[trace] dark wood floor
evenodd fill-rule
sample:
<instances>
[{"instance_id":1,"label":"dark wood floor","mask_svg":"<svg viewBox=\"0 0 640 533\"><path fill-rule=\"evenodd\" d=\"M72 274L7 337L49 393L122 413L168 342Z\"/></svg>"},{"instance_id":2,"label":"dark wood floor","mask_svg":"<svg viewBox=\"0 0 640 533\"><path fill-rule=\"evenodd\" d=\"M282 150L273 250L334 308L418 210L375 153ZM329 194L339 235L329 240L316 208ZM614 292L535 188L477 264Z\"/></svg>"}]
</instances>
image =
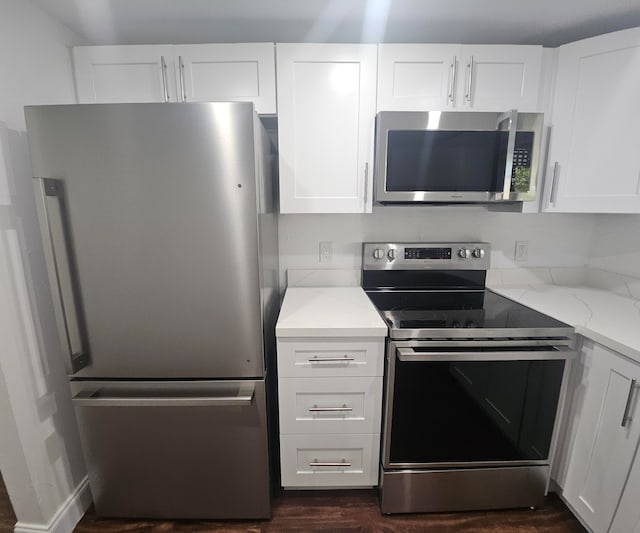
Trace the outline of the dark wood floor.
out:
<instances>
[{"instance_id":1,"label":"dark wood floor","mask_svg":"<svg viewBox=\"0 0 640 533\"><path fill-rule=\"evenodd\" d=\"M198 521L135 521L97 518L92 511L87 513L76 529L76 533L126 532L131 533L154 532L180 532L191 533L222 532L228 533L255 532L355 533L360 532L374 533L463 532L486 533L490 532L545 533L581 533L585 531L557 497L549 496L545 506L535 511L525 510L384 516L379 511L375 492L371 490L353 490L349 491L304 491L288 492L274 499L271 521L238 521L234 522Z\"/></svg>"},{"instance_id":2,"label":"dark wood floor","mask_svg":"<svg viewBox=\"0 0 640 533\"><path fill-rule=\"evenodd\" d=\"M584 533L584 529L556 496L549 496L545 505L536 511L524 510L383 516L379 511L375 492L371 490L354 490L350 491L304 491L288 492L274 498L271 521L166 521L106 519L97 517L91 508L76 527L75 533L135 533L158 532L202 533L213 532L236 533L289 533L293 532L316 533L416 533L429 532L438 533L457 532L482 533ZM16 520L0 477L0 533L11 533Z\"/></svg>"},{"instance_id":3,"label":"dark wood floor","mask_svg":"<svg viewBox=\"0 0 640 533\"><path fill-rule=\"evenodd\" d=\"M12 532L16 522L16 518L8 496L4 482L0 474L0 533L5 533Z\"/></svg>"}]
</instances>

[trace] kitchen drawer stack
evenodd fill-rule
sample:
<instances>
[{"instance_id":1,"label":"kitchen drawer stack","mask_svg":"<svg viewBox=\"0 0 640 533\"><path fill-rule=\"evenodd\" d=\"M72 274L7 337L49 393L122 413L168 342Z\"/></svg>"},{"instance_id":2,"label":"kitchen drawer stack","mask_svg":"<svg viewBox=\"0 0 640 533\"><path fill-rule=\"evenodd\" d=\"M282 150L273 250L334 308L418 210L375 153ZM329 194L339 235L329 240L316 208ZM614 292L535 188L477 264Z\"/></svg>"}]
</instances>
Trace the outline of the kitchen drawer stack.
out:
<instances>
[{"instance_id":1,"label":"kitchen drawer stack","mask_svg":"<svg viewBox=\"0 0 640 533\"><path fill-rule=\"evenodd\" d=\"M373 486L378 485L378 473L380 442L385 326L362 291L356 287L327 289L289 289L283 305L277 329L281 483L284 488L352 487ZM326 328L325 315L318 312L326 301L332 301L334 310L340 309L340 298L331 298L332 293L356 299L358 303L365 305L365 319L373 320L374 328L349 328L349 322L342 322L343 328ZM301 308L296 303L305 301L310 327L289 327ZM362 313L350 319L362 323ZM317 320L315 329L313 317Z\"/></svg>"}]
</instances>

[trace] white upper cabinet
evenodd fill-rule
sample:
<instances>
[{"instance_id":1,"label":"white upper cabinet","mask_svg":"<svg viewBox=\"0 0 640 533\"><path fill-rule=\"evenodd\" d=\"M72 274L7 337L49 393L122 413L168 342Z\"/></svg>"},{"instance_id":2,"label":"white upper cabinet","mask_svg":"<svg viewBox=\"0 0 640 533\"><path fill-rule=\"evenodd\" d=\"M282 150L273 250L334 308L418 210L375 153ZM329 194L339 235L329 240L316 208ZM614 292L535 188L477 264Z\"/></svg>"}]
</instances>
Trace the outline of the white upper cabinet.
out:
<instances>
[{"instance_id":1,"label":"white upper cabinet","mask_svg":"<svg viewBox=\"0 0 640 533\"><path fill-rule=\"evenodd\" d=\"M376 85L376 46L353 44L280 44L276 44L278 125L280 178L280 212L285 213L359 213L371 211L371 184Z\"/></svg>"},{"instance_id":2,"label":"white upper cabinet","mask_svg":"<svg viewBox=\"0 0 640 533\"><path fill-rule=\"evenodd\" d=\"M381 44L378 48L378 84L377 111L419 111L440 110L455 106L456 97L455 88L457 83L456 66L461 47L457 45L397 44Z\"/></svg>"},{"instance_id":3,"label":"white upper cabinet","mask_svg":"<svg viewBox=\"0 0 640 533\"><path fill-rule=\"evenodd\" d=\"M608 530L621 497L640 437L640 404L637 398L638 392L636 383L640 376L640 366L600 345L585 340L582 359L583 369L581 382L576 384L572 414L576 429L567 455L566 476L563 488L563 496L573 509L595 533L604 533Z\"/></svg>"},{"instance_id":4,"label":"white upper cabinet","mask_svg":"<svg viewBox=\"0 0 640 533\"><path fill-rule=\"evenodd\" d=\"M380 44L379 48L378 69L378 89L377 110L417 111L452 110L495 111L513 109L523 112L533 112L541 110L539 99L542 56L542 46L493 45Z\"/></svg>"},{"instance_id":5,"label":"white upper cabinet","mask_svg":"<svg viewBox=\"0 0 640 533\"><path fill-rule=\"evenodd\" d=\"M173 47L169 45L142 45L138 46L86 46L73 48L73 58L78 99L79 103L155 102L176 101L176 97L173 55Z\"/></svg>"},{"instance_id":6,"label":"white upper cabinet","mask_svg":"<svg viewBox=\"0 0 640 533\"><path fill-rule=\"evenodd\" d=\"M90 46L73 48L73 54L79 103L148 102L253 101L259 114L272 114L276 113L274 48L272 43L231 44L114 46Z\"/></svg>"},{"instance_id":7,"label":"white upper cabinet","mask_svg":"<svg viewBox=\"0 0 640 533\"><path fill-rule=\"evenodd\" d=\"M246 44L224 44L178 45L174 47L174 54L177 70L179 100L189 102L226 101L254 101L258 113L269 114L276 114L274 47L272 43L248 43Z\"/></svg>"},{"instance_id":8,"label":"white upper cabinet","mask_svg":"<svg viewBox=\"0 0 640 533\"><path fill-rule=\"evenodd\" d=\"M596 37L562 46L559 51L552 121L552 128L547 179L548 186L545 195L545 210L561 212L622 213L640 213L640 155L637 126L640 114L640 29L636 28Z\"/></svg>"}]
</instances>

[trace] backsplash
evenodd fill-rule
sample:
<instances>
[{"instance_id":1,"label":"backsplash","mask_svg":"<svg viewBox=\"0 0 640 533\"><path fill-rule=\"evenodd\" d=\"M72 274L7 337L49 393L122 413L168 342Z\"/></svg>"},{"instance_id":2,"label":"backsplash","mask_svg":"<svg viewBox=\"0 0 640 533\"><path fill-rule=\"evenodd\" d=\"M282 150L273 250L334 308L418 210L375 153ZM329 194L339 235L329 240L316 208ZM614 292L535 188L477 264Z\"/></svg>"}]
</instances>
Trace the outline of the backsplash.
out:
<instances>
[{"instance_id":1,"label":"backsplash","mask_svg":"<svg viewBox=\"0 0 640 533\"><path fill-rule=\"evenodd\" d=\"M284 271L291 269L315 270L320 269L361 269L361 243L369 241L392 241L406 242L466 240L490 242L492 246L491 267L501 269L524 267L582 267L587 263L595 215L495 213L486 211L482 206L413 207L374 207L373 214L353 215L279 215L279 230L280 268ZM528 241L528 260L519 262L514 261L515 241ZM330 259L320 262L319 242L330 243Z\"/></svg>"}]
</instances>

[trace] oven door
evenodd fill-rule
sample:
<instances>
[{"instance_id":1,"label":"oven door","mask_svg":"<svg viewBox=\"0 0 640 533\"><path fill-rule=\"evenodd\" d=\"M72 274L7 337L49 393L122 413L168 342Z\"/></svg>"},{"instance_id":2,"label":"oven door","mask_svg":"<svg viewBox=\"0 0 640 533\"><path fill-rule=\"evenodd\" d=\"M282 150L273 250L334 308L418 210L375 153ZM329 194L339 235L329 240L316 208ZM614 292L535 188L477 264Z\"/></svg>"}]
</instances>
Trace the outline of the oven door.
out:
<instances>
[{"instance_id":1,"label":"oven door","mask_svg":"<svg viewBox=\"0 0 640 533\"><path fill-rule=\"evenodd\" d=\"M383 465L385 469L517 466L549 464L557 418L566 381L567 360L575 358L576 353L566 341L515 339L499 341L498 340L391 341L388 347L383 454Z\"/></svg>"}]
</instances>

